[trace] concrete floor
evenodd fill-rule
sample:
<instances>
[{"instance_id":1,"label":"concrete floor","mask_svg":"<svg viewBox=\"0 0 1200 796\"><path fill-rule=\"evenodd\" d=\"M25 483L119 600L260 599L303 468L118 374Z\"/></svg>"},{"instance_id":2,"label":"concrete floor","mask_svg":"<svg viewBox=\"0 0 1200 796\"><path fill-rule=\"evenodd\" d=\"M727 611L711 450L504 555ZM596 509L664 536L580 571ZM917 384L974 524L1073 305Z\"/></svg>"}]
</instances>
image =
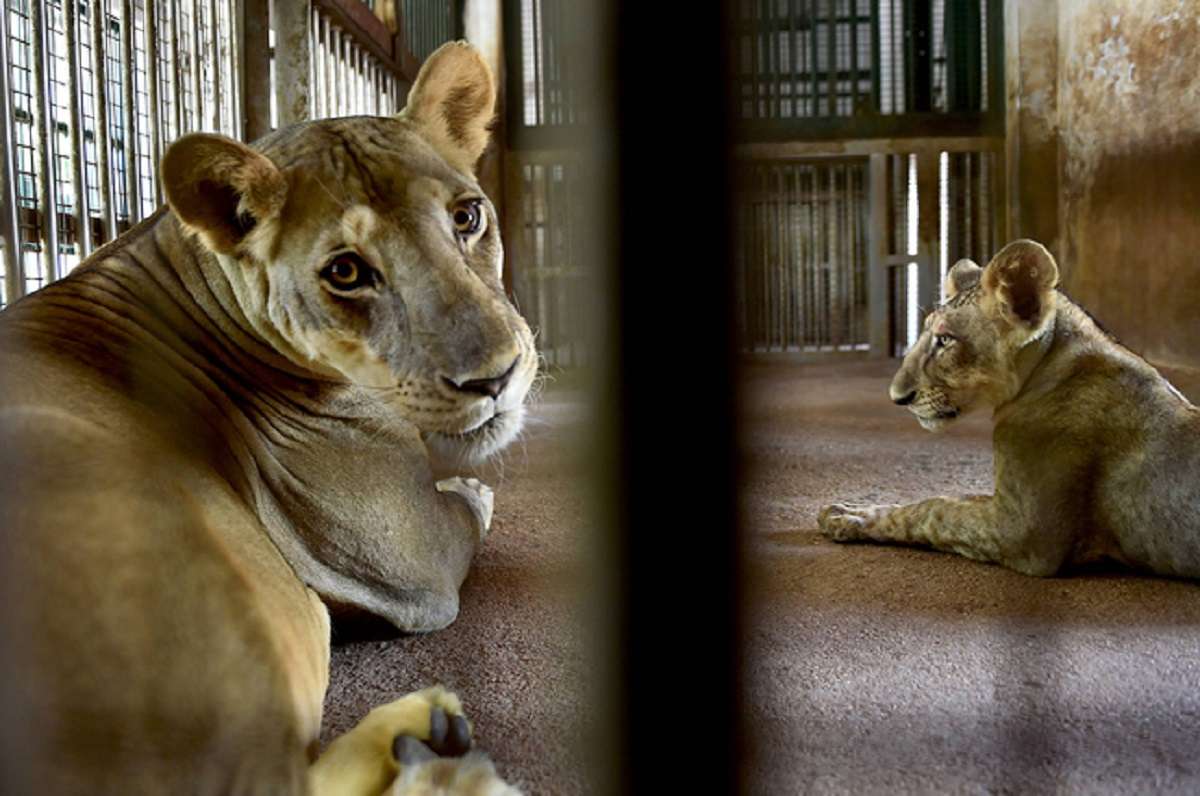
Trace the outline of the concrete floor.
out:
<instances>
[{"instance_id":1,"label":"concrete floor","mask_svg":"<svg viewBox=\"0 0 1200 796\"><path fill-rule=\"evenodd\" d=\"M894 547L833 545L815 533L816 511L833 500L904 502L937 495L991 491L991 453L988 417L968 417L941 435L928 434L885 397L893 362L754 366L747 373L744 488L752 571L745 664L748 722L746 769L750 793L885 793L1200 792L1200 585L1104 571L1042 581L945 554ZM351 726L372 707L432 681L458 689L476 724L478 740L508 777L534 795L565 796L588 791L579 749L586 722L587 655L574 604L584 560L582 485L574 456L581 415L580 395L551 390L533 415L526 443L508 452L503 476L484 474L496 489L496 523L462 591L462 616L449 630L419 638L373 638L369 627L335 647L324 734L327 739Z\"/></svg>"},{"instance_id":2,"label":"concrete floor","mask_svg":"<svg viewBox=\"0 0 1200 796\"><path fill-rule=\"evenodd\" d=\"M990 492L992 473L989 417L968 417L938 436L922 431L907 412L890 405L885 392L895 362L834 365L775 365L750 367L744 444L748 463L746 495L753 571L745 664L752 737L747 764L752 793L887 793L1198 792L1200 780L1200 585L1110 571L1039 580L946 554L884 546L833 545L817 535L815 517L821 505L838 500L908 502L932 496Z\"/></svg>"}]
</instances>

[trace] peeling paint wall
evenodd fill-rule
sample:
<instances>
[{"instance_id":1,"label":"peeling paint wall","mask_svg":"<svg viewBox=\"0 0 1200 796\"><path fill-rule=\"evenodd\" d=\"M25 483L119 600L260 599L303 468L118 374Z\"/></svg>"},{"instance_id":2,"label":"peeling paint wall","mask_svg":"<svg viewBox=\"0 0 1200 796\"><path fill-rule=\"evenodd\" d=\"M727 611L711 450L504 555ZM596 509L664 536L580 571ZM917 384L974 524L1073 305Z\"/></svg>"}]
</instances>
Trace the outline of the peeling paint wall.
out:
<instances>
[{"instance_id":1,"label":"peeling paint wall","mask_svg":"<svg viewBox=\"0 0 1200 796\"><path fill-rule=\"evenodd\" d=\"M1028 237L1041 241L1058 255L1058 129L1057 106L1058 75L1057 4L1043 0L1010 0L1005 9L1005 31L1006 49L1005 70L1008 111L1006 115L1006 151L1009 165L1008 184L1010 237Z\"/></svg>"},{"instance_id":2,"label":"peeling paint wall","mask_svg":"<svg viewBox=\"0 0 1200 796\"><path fill-rule=\"evenodd\" d=\"M1015 98L1026 100L1021 115L1044 120L1057 154L1057 173L1047 179L1056 189L1054 250L1062 265L1064 288L1127 345L1156 362L1200 367L1200 0L1060 0L1036 5L1058 11L1053 37L1045 36L1050 26L1043 18L1034 52L1053 45L1057 74L1052 107L1031 108L1029 90ZM1018 141L1010 143L1010 179L1026 182L1044 166L1044 152ZM1029 235L1029 223L1022 224L1045 198L1024 189L1014 195L1013 235ZM1021 76L1037 84L1042 78L1026 69ZM1022 135L1035 126L1032 121L1020 126ZM1030 7L1029 0L1008 5ZM1008 65L1015 60L1010 44Z\"/></svg>"}]
</instances>

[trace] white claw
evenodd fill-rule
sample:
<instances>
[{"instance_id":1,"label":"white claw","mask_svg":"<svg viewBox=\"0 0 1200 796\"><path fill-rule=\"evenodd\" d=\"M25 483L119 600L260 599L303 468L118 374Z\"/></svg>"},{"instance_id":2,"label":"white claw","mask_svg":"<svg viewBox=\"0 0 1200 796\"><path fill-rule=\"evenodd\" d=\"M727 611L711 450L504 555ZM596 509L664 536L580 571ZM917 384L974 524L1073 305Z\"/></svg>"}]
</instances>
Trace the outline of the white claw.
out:
<instances>
[{"instance_id":1,"label":"white claw","mask_svg":"<svg viewBox=\"0 0 1200 796\"><path fill-rule=\"evenodd\" d=\"M464 478L456 476L439 481L435 484L437 491L445 493L452 493L459 496L466 502L477 522L480 541L485 538L490 529L494 505L493 489L475 478Z\"/></svg>"}]
</instances>

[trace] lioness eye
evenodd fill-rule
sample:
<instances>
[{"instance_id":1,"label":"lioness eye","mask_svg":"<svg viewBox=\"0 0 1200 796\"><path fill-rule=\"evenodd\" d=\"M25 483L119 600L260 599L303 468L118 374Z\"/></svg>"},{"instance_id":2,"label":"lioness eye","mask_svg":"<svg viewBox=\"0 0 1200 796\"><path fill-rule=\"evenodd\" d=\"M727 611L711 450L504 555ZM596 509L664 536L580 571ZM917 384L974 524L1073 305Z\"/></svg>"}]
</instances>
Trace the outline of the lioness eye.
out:
<instances>
[{"instance_id":1,"label":"lioness eye","mask_svg":"<svg viewBox=\"0 0 1200 796\"><path fill-rule=\"evenodd\" d=\"M322 271L320 276L333 288L340 291L349 291L366 286L373 286L376 282L376 275L374 269L363 261L359 255L351 252L347 252L337 255Z\"/></svg>"},{"instance_id":2,"label":"lioness eye","mask_svg":"<svg viewBox=\"0 0 1200 796\"><path fill-rule=\"evenodd\" d=\"M453 209L452 217L456 230L460 235L466 236L475 235L480 229L483 221L482 202L476 198L458 203Z\"/></svg>"}]
</instances>

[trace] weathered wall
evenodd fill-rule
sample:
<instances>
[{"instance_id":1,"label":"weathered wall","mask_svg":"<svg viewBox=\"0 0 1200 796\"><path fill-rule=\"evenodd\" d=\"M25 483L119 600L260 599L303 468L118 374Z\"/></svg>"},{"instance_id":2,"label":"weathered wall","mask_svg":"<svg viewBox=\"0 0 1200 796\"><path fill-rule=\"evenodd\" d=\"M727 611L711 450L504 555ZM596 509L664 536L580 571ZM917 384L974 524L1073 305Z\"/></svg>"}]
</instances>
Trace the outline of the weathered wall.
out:
<instances>
[{"instance_id":1,"label":"weathered wall","mask_svg":"<svg viewBox=\"0 0 1200 796\"><path fill-rule=\"evenodd\" d=\"M1020 63L1012 48L1025 49L1028 65L1015 80L1037 88L1046 83L1036 70L1053 61L1058 78L1033 111L1029 91L1013 93L1014 74L1009 74L1010 110L1023 134L1036 127L1045 133L1028 147L1019 139L1010 145L1010 187L1015 208L1010 214L1011 234L1049 238L1063 269L1063 287L1126 344L1157 362L1200 367L1200 0L1014 0L1005 7L1029 18L1031 6L1042 10L1035 28L1038 38L1010 43L1007 64ZM1057 194L1051 226L1044 193L1036 189L1037 173L1044 169ZM1057 170L1049 174L1045 147L1057 149ZM1049 21L1044 11L1057 8L1056 20Z\"/></svg>"}]
</instances>

